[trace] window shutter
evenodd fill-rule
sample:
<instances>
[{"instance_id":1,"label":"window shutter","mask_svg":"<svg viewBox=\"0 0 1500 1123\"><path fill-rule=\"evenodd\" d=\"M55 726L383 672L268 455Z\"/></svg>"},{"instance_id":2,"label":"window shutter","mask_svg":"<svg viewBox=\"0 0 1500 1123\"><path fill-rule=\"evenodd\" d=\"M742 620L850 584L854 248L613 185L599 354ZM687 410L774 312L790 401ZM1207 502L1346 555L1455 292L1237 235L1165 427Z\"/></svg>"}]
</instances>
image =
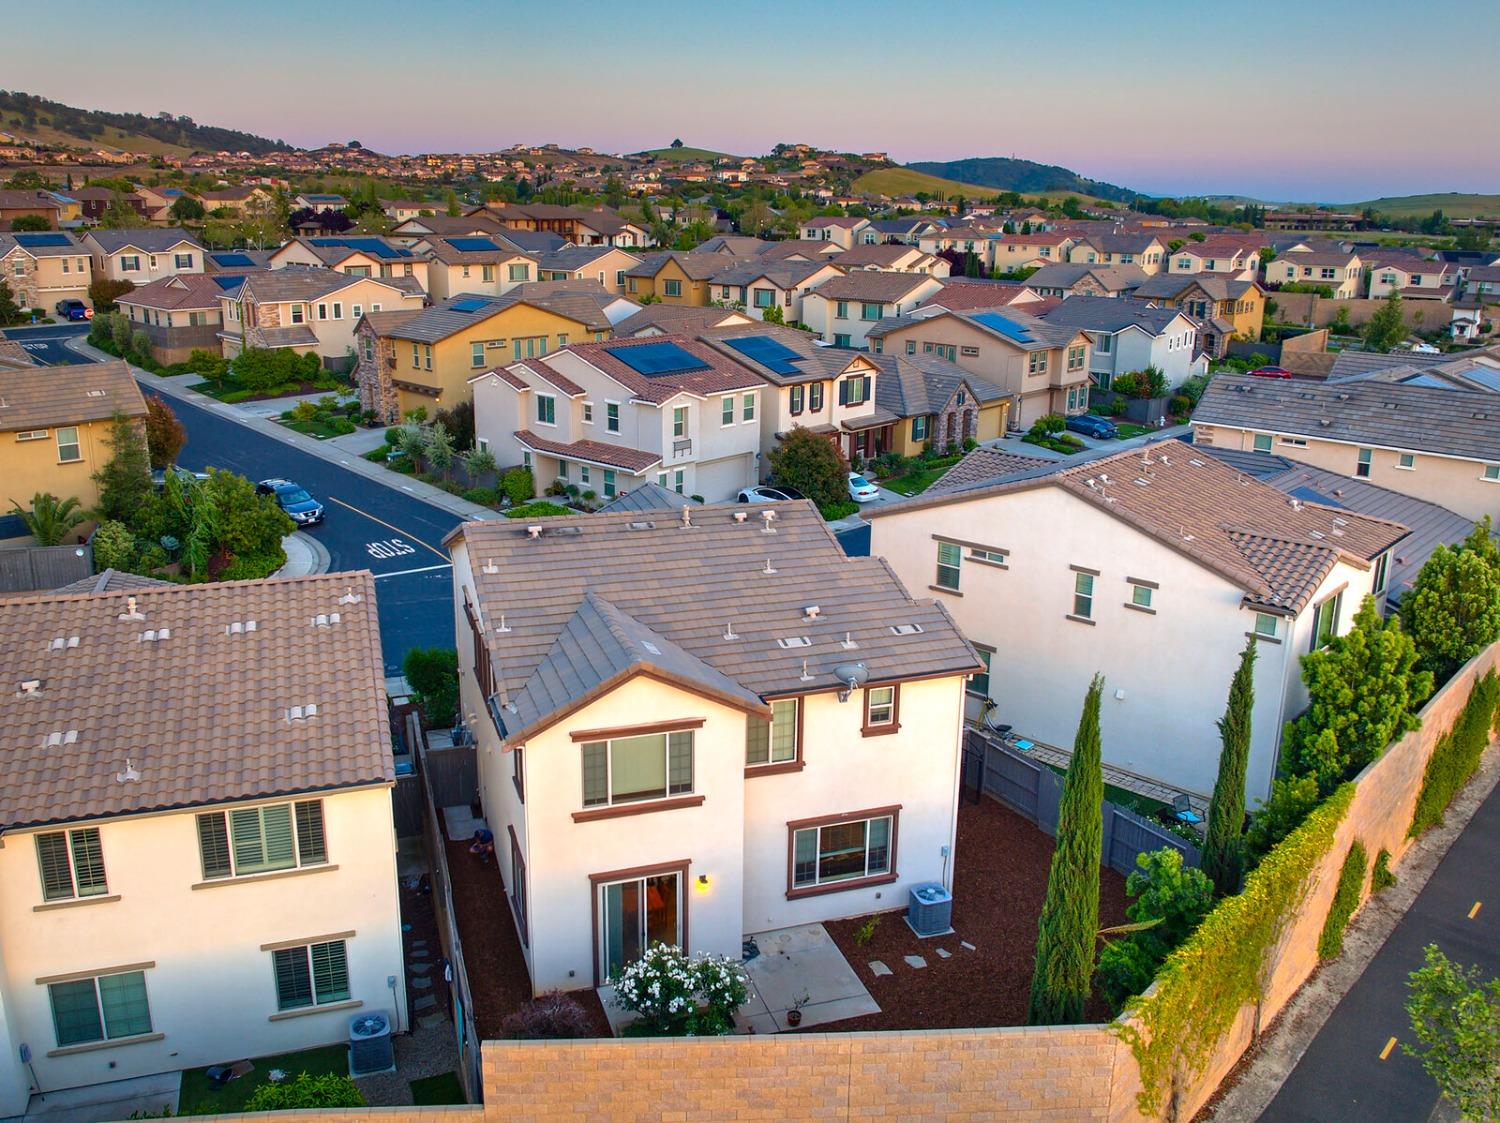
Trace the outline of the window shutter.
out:
<instances>
[{"instance_id":1,"label":"window shutter","mask_svg":"<svg viewBox=\"0 0 1500 1123\"><path fill-rule=\"evenodd\" d=\"M345 942L341 940L310 945L315 999L318 1004L349 999L349 986Z\"/></svg>"},{"instance_id":2,"label":"window shutter","mask_svg":"<svg viewBox=\"0 0 1500 1123\"><path fill-rule=\"evenodd\" d=\"M668 739L668 794L690 793L693 789L693 748L694 736L691 731L669 733Z\"/></svg>"},{"instance_id":3,"label":"window shutter","mask_svg":"<svg viewBox=\"0 0 1500 1123\"><path fill-rule=\"evenodd\" d=\"M279 1009L283 1010L311 1005L313 1001L312 985L308 970L307 951L304 947L273 951L273 962Z\"/></svg>"},{"instance_id":4,"label":"window shutter","mask_svg":"<svg viewBox=\"0 0 1500 1123\"><path fill-rule=\"evenodd\" d=\"M78 896L102 895L107 891L107 885L98 828L86 828L71 832L70 839Z\"/></svg>"},{"instance_id":5,"label":"window shutter","mask_svg":"<svg viewBox=\"0 0 1500 1123\"><path fill-rule=\"evenodd\" d=\"M296 864L293 836L291 805L277 805L261 808L261 814L266 866L270 868L288 868Z\"/></svg>"},{"instance_id":6,"label":"window shutter","mask_svg":"<svg viewBox=\"0 0 1500 1123\"><path fill-rule=\"evenodd\" d=\"M583 779L583 802L586 807L608 802L607 781L607 742L589 742L582 745Z\"/></svg>"},{"instance_id":7,"label":"window shutter","mask_svg":"<svg viewBox=\"0 0 1500 1123\"><path fill-rule=\"evenodd\" d=\"M198 831L204 878L211 879L229 876L232 872L225 817L223 812L197 815Z\"/></svg>"},{"instance_id":8,"label":"window shutter","mask_svg":"<svg viewBox=\"0 0 1500 1123\"><path fill-rule=\"evenodd\" d=\"M305 801L295 804L298 854L300 864L304 865L326 861L326 845L321 801Z\"/></svg>"},{"instance_id":9,"label":"window shutter","mask_svg":"<svg viewBox=\"0 0 1500 1123\"><path fill-rule=\"evenodd\" d=\"M239 809L230 812L234 866L237 871L245 871L258 868L264 863L265 853L262 836L259 809Z\"/></svg>"},{"instance_id":10,"label":"window shutter","mask_svg":"<svg viewBox=\"0 0 1500 1123\"><path fill-rule=\"evenodd\" d=\"M872 379L870 375L865 375L861 380L861 402L870 401Z\"/></svg>"},{"instance_id":11,"label":"window shutter","mask_svg":"<svg viewBox=\"0 0 1500 1123\"><path fill-rule=\"evenodd\" d=\"M839 382L839 405L847 405L849 397L849 380L846 379Z\"/></svg>"},{"instance_id":12,"label":"window shutter","mask_svg":"<svg viewBox=\"0 0 1500 1123\"><path fill-rule=\"evenodd\" d=\"M36 836L36 845L42 880L44 900L55 900L72 898L75 894L71 868L69 861L66 832L57 832Z\"/></svg>"}]
</instances>

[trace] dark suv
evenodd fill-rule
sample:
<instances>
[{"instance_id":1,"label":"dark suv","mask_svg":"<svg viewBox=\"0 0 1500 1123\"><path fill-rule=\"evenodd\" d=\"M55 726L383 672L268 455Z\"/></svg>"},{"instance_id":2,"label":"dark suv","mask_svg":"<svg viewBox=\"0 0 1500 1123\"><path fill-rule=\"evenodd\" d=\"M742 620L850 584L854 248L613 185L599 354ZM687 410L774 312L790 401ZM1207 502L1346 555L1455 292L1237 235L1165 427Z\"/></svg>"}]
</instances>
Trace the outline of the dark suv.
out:
<instances>
[{"instance_id":1,"label":"dark suv","mask_svg":"<svg viewBox=\"0 0 1500 1123\"><path fill-rule=\"evenodd\" d=\"M76 299L64 299L57 303L55 309L58 316L70 321L81 321L89 318L87 306L81 301Z\"/></svg>"},{"instance_id":2,"label":"dark suv","mask_svg":"<svg viewBox=\"0 0 1500 1123\"><path fill-rule=\"evenodd\" d=\"M324 508L300 485L286 479L268 479L256 484L257 494L273 496L280 507L287 514L300 526L314 525L324 520Z\"/></svg>"}]
</instances>

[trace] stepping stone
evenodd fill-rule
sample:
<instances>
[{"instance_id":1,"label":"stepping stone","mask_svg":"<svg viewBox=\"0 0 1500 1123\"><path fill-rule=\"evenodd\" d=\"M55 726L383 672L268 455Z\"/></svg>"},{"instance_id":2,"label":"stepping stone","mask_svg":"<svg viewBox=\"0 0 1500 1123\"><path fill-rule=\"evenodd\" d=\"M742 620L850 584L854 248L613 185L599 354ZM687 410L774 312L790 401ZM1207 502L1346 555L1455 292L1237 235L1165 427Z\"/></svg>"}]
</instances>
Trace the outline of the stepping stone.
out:
<instances>
[{"instance_id":1,"label":"stepping stone","mask_svg":"<svg viewBox=\"0 0 1500 1123\"><path fill-rule=\"evenodd\" d=\"M938 957L944 959L951 958L952 953L947 950L942 948L939 948L935 950Z\"/></svg>"},{"instance_id":2,"label":"stepping stone","mask_svg":"<svg viewBox=\"0 0 1500 1123\"><path fill-rule=\"evenodd\" d=\"M961 947L965 949L970 951L977 950L974 945L966 941L961 941Z\"/></svg>"},{"instance_id":3,"label":"stepping stone","mask_svg":"<svg viewBox=\"0 0 1500 1123\"><path fill-rule=\"evenodd\" d=\"M419 975L427 974L432 968L431 962L409 962L407 966L409 971Z\"/></svg>"},{"instance_id":4,"label":"stepping stone","mask_svg":"<svg viewBox=\"0 0 1500 1123\"><path fill-rule=\"evenodd\" d=\"M922 956L912 955L904 956L904 962L910 967L917 969L921 969L927 966L926 960Z\"/></svg>"},{"instance_id":5,"label":"stepping stone","mask_svg":"<svg viewBox=\"0 0 1500 1123\"><path fill-rule=\"evenodd\" d=\"M424 995L417 998L413 1004L413 1009L420 1012L424 1012L430 1010L435 1010L437 1006L437 1002L435 997L431 995Z\"/></svg>"},{"instance_id":6,"label":"stepping stone","mask_svg":"<svg viewBox=\"0 0 1500 1123\"><path fill-rule=\"evenodd\" d=\"M423 939L417 939L412 941L412 947L414 950L419 949L426 949L426 941Z\"/></svg>"},{"instance_id":7,"label":"stepping stone","mask_svg":"<svg viewBox=\"0 0 1500 1123\"><path fill-rule=\"evenodd\" d=\"M432 1028L446 1024L447 1020L445 1015L437 1013L423 1015L418 1017L417 1022L418 1026L424 1029Z\"/></svg>"},{"instance_id":8,"label":"stepping stone","mask_svg":"<svg viewBox=\"0 0 1500 1123\"><path fill-rule=\"evenodd\" d=\"M415 989L423 990L428 989L432 986L432 980L427 978L418 977L410 980L411 986Z\"/></svg>"},{"instance_id":9,"label":"stepping stone","mask_svg":"<svg viewBox=\"0 0 1500 1123\"><path fill-rule=\"evenodd\" d=\"M884 963L880 961L871 961L868 965L871 971L876 977L893 975L893 971Z\"/></svg>"}]
</instances>

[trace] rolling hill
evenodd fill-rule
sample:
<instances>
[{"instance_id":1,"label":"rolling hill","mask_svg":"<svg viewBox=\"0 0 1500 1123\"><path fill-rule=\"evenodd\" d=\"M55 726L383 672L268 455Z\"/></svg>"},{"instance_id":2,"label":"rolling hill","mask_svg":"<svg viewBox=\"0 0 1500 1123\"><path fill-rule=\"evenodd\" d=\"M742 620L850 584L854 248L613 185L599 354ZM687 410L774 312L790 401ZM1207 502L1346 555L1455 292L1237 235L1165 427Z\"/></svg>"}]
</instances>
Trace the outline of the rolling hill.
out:
<instances>
[{"instance_id":1,"label":"rolling hill","mask_svg":"<svg viewBox=\"0 0 1500 1123\"><path fill-rule=\"evenodd\" d=\"M855 179L852 185L854 191L869 194L878 194L894 197L922 192L932 196L950 197L957 194L969 199L985 199L997 195L997 189L939 177L907 167L889 167L867 172Z\"/></svg>"},{"instance_id":2,"label":"rolling hill","mask_svg":"<svg viewBox=\"0 0 1500 1123\"><path fill-rule=\"evenodd\" d=\"M149 117L142 114L80 109L17 91L0 91L0 129L40 145L87 148L107 147L163 155L183 155L196 151L245 151L255 154L291 148L284 142L232 129L200 125L184 117Z\"/></svg>"},{"instance_id":3,"label":"rolling hill","mask_svg":"<svg viewBox=\"0 0 1500 1123\"><path fill-rule=\"evenodd\" d=\"M643 151L632 155L644 158L651 157L664 161L689 162L710 162L720 157L732 155L724 152L688 146L667 147Z\"/></svg>"},{"instance_id":4,"label":"rolling hill","mask_svg":"<svg viewBox=\"0 0 1500 1123\"><path fill-rule=\"evenodd\" d=\"M1127 203L1136 198L1139 193L1119 186L1086 178L1066 168L1018 159L998 157L982 157L940 162L914 162L908 168L930 175L988 188L992 194L1007 190L1031 195L1061 193Z\"/></svg>"},{"instance_id":5,"label":"rolling hill","mask_svg":"<svg viewBox=\"0 0 1500 1123\"><path fill-rule=\"evenodd\" d=\"M1356 211L1372 208L1379 213L1396 218L1425 217L1440 209L1447 218L1468 218L1500 215L1500 194L1484 194L1451 192L1380 198L1356 203L1338 205L1338 209Z\"/></svg>"}]
</instances>

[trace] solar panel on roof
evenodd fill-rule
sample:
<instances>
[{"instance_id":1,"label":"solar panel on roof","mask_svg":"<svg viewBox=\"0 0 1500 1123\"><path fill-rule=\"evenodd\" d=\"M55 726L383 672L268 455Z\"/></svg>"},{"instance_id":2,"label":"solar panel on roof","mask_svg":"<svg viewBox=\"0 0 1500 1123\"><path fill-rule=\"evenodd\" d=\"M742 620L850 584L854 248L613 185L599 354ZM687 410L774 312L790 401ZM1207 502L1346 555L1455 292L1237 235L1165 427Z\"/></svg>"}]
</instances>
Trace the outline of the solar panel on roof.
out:
<instances>
[{"instance_id":1,"label":"solar panel on roof","mask_svg":"<svg viewBox=\"0 0 1500 1123\"><path fill-rule=\"evenodd\" d=\"M663 342L631 346L611 347L604 348L608 353L638 373L649 376L654 375L707 369L708 364L675 343Z\"/></svg>"},{"instance_id":2,"label":"solar panel on roof","mask_svg":"<svg viewBox=\"0 0 1500 1123\"><path fill-rule=\"evenodd\" d=\"M239 267L249 267L255 263L248 255L235 253L211 254L213 260L220 265Z\"/></svg>"},{"instance_id":3,"label":"solar panel on roof","mask_svg":"<svg viewBox=\"0 0 1500 1123\"><path fill-rule=\"evenodd\" d=\"M236 288L243 282L245 278L239 275L223 274L214 274L213 279L214 283L222 289L227 291Z\"/></svg>"},{"instance_id":4,"label":"solar panel on roof","mask_svg":"<svg viewBox=\"0 0 1500 1123\"><path fill-rule=\"evenodd\" d=\"M803 357L776 339L765 336L747 336L725 340L726 345L750 359L759 363L777 374L788 375L800 373L796 364Z\"/></svg>"},{"instance_id":5,"label":"solar panel on roof","mask_svg":"<svg viewBox=\"0 0 1500 1123\"><path fill-rule=\"evenodd\" d=\"M475 237L459 237L446 239L449 245L461 252L480 252L493 251L498 252L500 248L497 243L486 237L473 236Z\"/></svg>"},{"instance_id":6,"label":"solar panel on roof","mask_svg":"<svg viewBox=\"0 0 1500 1123\"><path fill-rule=\"evenodd\" d=\"M448 306L448 310L464 313L471 313L482 309L488 306L490 302L486 299L468 298L459 300Z\"/></svg>"},{"instance_id":7,"label":"solar panel on roof","mask_svg":"<svg viewBox=\"0 0 1500 1123\"><path fill-rule=\"evenodd\" d=\"M1026 344L1034 342L1029 329L1006 318L994 312L981 312L972 315L972 319L986 326L1019 343Z\"/></svg>"},{"instance_id":8,"label":"solar panel on roof","mask_svg":"<svg viewBox=\"0 0 1500 1123\"><path fill-rule=\"evenodd\" d=\"M16 243L25 248L35 248L67 246L73 244L67 235L58 233L22 233L15 236Z\"/></svg>"}]
</instances>

